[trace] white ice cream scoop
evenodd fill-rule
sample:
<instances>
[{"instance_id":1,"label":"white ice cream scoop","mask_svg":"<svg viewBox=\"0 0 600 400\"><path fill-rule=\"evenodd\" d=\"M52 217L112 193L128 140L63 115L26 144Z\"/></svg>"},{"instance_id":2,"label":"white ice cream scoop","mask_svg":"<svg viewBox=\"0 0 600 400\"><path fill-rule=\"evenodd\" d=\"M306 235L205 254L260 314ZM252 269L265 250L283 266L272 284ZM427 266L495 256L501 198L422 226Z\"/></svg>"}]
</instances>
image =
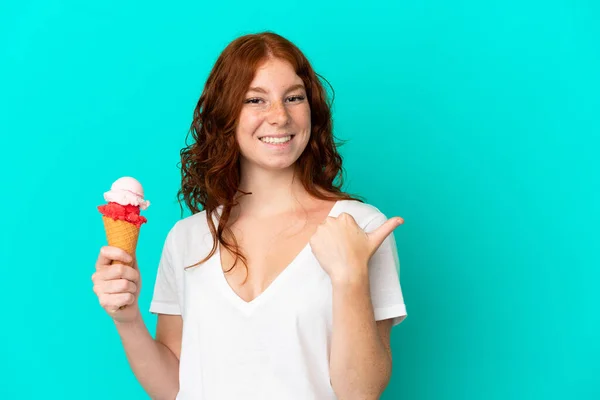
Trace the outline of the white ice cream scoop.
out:
<instances>
[{"instance_id":1,"label":"white ice cream scoop","mask_svg":"<svg viewBox=\"0 0 600 400\"><path fill-rule=\"evenodd\" d=\"M108 202L114 202L123 205L130 205L139 206L143 211L150 206L150 202L144 199L144 193L142 185L135 178L129 177L121 177L112 184L110 191L104 193L104 199Z\"/></svg>"}]
</instances>

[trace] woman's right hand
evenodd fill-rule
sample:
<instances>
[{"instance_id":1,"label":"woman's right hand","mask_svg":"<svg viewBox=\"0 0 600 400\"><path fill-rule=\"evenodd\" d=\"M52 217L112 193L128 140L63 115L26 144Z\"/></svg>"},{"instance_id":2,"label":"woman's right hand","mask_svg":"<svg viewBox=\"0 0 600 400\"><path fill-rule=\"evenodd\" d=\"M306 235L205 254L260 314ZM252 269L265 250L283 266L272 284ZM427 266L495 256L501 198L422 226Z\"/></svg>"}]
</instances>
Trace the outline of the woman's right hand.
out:
<instances>
[{"instance_id":1,"label":"woman's right hand","mask_svg":"<svg viewBox=\"0 0 600 400\"><path fill-rule=\"evenodd\" d=\"M113 319L115 322L124 323L134 321L139 314L138 301L141 285L141 280L137 265L137 260L133 260L132 266L124 265L132 262L132 257L125 251L116 247L106 246L101 248L96 264L96 271L92 276L92 280L94 284L93 289L99 300L100 304ZM111 264L114 260L115 264Z\"/></svg>"}]
</instances>

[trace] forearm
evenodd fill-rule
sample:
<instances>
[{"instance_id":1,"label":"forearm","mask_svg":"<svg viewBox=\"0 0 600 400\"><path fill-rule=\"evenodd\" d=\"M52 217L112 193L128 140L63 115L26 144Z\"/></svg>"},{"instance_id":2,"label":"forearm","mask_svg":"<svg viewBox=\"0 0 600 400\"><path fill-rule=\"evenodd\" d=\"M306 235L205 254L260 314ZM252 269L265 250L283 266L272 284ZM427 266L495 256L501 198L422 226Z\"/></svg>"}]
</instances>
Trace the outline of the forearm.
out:
<instances>
[{"instance_id":1,"label":"forearm","mask_svg":"<svg viewBox=\"0 0 600 400\"><path fill-rule=\"evenodd\" d=\"M128 361L135 376L151 398L159 400L174 400L179 389L179 361L169 348L153 339L140 315L135 321L128 323L115 323L127 356Z\"/></svg>"},{"instance_id":2,"label":"forearm","mask_svg":"<svg viewBox=\"0 0 600 400\"><path fill-rule=\"evenodd\" d=\"M330 366L330 371L332 386L340 400L367 399L378 399L388 383L391 372L391 359L381 340L374 317L373 308L370 297L368 277L358 277L339 281L332 281L333 287L333 327Z\"/></svg>"}]
</instances>

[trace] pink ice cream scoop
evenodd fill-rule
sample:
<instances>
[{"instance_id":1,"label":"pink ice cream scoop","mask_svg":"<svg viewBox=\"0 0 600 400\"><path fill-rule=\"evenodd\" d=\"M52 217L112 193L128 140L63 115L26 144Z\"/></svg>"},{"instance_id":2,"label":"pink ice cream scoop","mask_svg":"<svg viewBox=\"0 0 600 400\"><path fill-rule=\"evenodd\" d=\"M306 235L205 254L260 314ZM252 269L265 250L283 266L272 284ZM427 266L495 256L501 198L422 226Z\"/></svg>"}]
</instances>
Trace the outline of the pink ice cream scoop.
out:
<instances>
[{"instance_id":1,"label":"pink ice cream scoop","mask_svg":"<svg viewBox=\"0 0 600 400\"><path fill-rule=\"evenodd\" d=\"M112 184L110 191L104 193L104 199L108 202L113 202L125 206L129 205L138 206L143 210L149 207L150 202L144 199L144 192L142 186L135 178L129 177L121 177Z\"/></svg>"}]
</instances>

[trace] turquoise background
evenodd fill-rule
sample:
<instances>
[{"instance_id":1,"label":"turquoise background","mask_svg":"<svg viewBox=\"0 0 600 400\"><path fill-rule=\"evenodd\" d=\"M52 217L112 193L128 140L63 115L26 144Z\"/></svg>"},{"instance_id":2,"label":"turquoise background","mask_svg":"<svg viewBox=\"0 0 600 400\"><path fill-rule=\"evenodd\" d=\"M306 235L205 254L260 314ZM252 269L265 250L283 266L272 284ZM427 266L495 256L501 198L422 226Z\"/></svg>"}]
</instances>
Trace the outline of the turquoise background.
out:
<instances>
[{"instance_id":1,"label":"turquoise background","mask_svg":"<svg viewBox=\"0 0 600 400\"><path fill-rule=\"evenodd\" d=\"M587 0L370 2L169 2L4 1L0 7L0 151L2 227L1 232L2 309L0 399L140 399L147 398L129 369L115 329L95 298L90 279L99 247L106 242L97 206L114 179L127 174L140 179L151 202L137 252L144 282L140 303L148 310L160 251L166 232L181 215L175 197L179 182L177 164L194 107L210 68L225 45L239 35L269 29L292 39L335 88L335 130L339 137L351 140L342 149L348 174L347 189L361 194L388 215L401 215L407 222L396 231L408 318L393 331L394 373L384 399L600 399L600 318L598 310L600 164L600 5ZM145 320L154 331L155 317L146 312Z\"/></svg>"}]
</instances>

